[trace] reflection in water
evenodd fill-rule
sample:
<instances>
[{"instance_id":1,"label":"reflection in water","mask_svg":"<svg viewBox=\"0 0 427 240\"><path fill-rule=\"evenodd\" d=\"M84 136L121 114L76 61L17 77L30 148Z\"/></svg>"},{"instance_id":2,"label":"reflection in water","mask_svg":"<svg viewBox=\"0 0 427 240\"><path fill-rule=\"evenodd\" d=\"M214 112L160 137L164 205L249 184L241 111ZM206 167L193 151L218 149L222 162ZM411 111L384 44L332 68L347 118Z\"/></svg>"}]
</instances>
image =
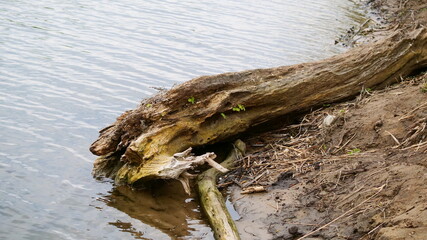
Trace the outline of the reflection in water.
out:
<instances>
[{"instance_id":1,"label":"reflection in water","mask_svg":"<svg viewBox=\"0 0 427 240\"><path fill-rule=\"evenodd\" d=\"M119 220L115 221L117 222L109 222L109 224L114 226L120 229L120 231L129 233L136 239L149 239L143 237L144 233L140 231L133 227L131 223L126 222L122 222Z\"/></svg>"},{"instance_id":2,"label":"reflection in water","mask_svg":"<svg viewBox=\"0 0 427 240\"><path fill-rule=\"evenodd\" d=\"M177 181L159 181L150 183L150 188L142 190L136 190L126 186L120 186L115 188L110 195L104 196L101 200L105 202L108 206L113 207L127 214L131 217L160 230L165 233L173 239L179 238L181 239L192 235L191 232L197 229L198 235L204 239L213 239L211 231L203 220L201 211L196 200L197 196L194 192L189 196L183 191L181 184ZM131 223L118 221L108 223L113 225L122 231L131 233L137 239L144 239L144 233L139 231L133 227Z\"/></svg>"}]
</instances>

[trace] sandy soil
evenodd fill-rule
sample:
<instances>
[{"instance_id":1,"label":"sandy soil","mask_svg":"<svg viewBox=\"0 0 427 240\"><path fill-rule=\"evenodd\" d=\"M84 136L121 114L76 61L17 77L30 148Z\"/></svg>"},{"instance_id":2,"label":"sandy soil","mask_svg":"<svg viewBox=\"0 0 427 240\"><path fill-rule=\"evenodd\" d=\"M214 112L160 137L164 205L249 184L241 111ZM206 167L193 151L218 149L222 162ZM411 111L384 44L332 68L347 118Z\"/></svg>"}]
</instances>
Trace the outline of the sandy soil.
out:
<instances>
[{"instance_id":1,"label":"sandy soil","mask_svg":"<svg viewBox=\"0 0 427 240\"><path fill-rule=\"evenodd\" d=\"M411 79L383 91L371 91L363 98L329 107L317 112L317 116L338 116L334 122L328 127L320 125L316 140L320 147L329 150L325 155L319 155L319 161L303 172L279 175L276 182L269 187L267 192L248 195L240 195L240 188L234 187L232 197L236 210L242 217L237 223L243 239L296 239L310 233L306 239L427 239L427 139L427 94L424 89L427 81L427 74L421 74L415 80Z\"/></svg>"},{"instance_id":2,"label":"sandy soil","mask_svg":"<svg viewBox=\"0 0 427 240\"><path fill-rule=\"evenodd\" d=\"M252 185L263 185L268 191L261 193L241 194L241 187L233 186L231 193L232 201L241 218L236 222L243 239L427 239L427 73L422 72L405 79L400 83L383 90L362 89L361 94L358 98L348 102L327 106L303 117L298 128L285 128L245 140L251 147L250 156L262 152L273 152L267 159L257 165L265 165L264 170L267 174L252 182ZM377 37L391 30L408 30L425 26L427 18L427 1L374 0L369 3L391 24L377 31ZM283 162L290 161L294 162L292 170L278 167L278 159ZM300 136L304 136L305 144L292 145ZM244 169L247 162L244 161L237 171ZM276 164L265 164L269 157ZM328 117L333 123L324 122Z\"/></svg>"}]
</instances>

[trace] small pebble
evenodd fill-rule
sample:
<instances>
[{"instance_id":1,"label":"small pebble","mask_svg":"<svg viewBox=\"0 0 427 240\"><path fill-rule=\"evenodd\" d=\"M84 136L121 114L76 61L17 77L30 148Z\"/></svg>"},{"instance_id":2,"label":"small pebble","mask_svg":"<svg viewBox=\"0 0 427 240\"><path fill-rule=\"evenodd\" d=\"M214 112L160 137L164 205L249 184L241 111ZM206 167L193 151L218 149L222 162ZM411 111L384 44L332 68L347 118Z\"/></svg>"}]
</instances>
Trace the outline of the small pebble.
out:
<instances>
[{"instance_id":1,"label":"small pebble","mask_svg":"<svg viewBox=\"0 0 427 240\"><path fill-rule=\"evenodd\" d=\"M299 232L297 231L299 231L298 227L294 226L293 226L289 228L288 231L290 234L294 236L299 234Z\"/></svg>"}]
</instances>

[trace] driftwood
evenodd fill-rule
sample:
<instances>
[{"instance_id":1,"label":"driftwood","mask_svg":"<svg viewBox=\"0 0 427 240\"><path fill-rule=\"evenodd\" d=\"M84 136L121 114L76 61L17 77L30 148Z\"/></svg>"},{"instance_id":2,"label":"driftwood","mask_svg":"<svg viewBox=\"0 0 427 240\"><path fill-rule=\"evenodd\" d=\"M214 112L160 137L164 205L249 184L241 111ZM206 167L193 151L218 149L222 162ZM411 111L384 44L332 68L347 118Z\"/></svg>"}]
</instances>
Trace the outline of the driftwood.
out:
<instances>
[{"instance_id":1,"label":"driftwood","mask_svg":"<svg viewBox=\"0 0 427 240\"><path fill-rule=\"evenodd\" d=\"M216 184L218 177L223 173L213 168L211 168L198 176L197 181L197 187L200 198L200 203L214 232L215 240L238 240L240 237L237 228L226 207L225 202L221 193L217 188ZM226 168L230 168L234 165L235 161L243 155L245 151L245 145L241 140L237 140L234 145L234 149L232 149L230 153L221 165Z\"/></svg>"},{"instance_id":2,"label":"driftwood","mask_svg":"<svg viewBox=\"0 0 427 240\"><path fill-rule=\"evenodd\" d=\"M341 100L357 95L363 88L372 88L393 83L419 69L427 66L427 34L425 29L420 29L405 35L396 33L379 42L355 48L345 53L321 61L267 69L260 69L195 78L143 101L137 109L125 112L110 126L100 131L100 136L92 145L90 149L94 154L102 156L95 161L93 175L115 178L116 182L131 184L141 179L162 178L176 178L177 174L168 175L164 173L165 166L171 166L174 154L182 152L191 147L200 146L225 140L252 127L284 115Z\"/></svg>"}]
</instances>

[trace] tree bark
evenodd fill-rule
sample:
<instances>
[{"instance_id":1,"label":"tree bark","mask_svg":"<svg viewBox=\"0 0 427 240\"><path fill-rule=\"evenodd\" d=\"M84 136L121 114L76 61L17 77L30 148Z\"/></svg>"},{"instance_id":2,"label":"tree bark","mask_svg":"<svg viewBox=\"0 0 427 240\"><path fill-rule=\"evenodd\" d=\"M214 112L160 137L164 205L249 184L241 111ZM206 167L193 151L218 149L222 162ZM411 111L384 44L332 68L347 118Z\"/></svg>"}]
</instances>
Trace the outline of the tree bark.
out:
<instances>
[{"instance_id":1,"label":"tree bark","mask_svg":"<svg viewBox=\"0 0 427 240\"><path fill-rule=\"evenodd\" d=\"M197 181L197 187L200 198L200 202L203 209L214 232L215 240L239 240L240 238L237 228L231 216L226 207L225 202L220 191L217 189L216 185L218 177L223 173L214 168L211 168L198 176ZM232 149L230 153L221 165L226 168L231 168L235 163L236 159L244 155L246 146L241 140L237 140L234 145L234 149Z\"/></svg>"},{"instance_id":2,"label":"tree bark","mask_svg":"<svg viewBox=\"0 0 427 240\"><path fill-rule=\"evenodd\" d=\"M371 88L388 85L411 73L415 70L427 66L427 33L423 27L408 34L396 33L381 41L355 48L345 53L321 61L266 69L260 69L195 78L143 101L137 109L125 112L110 126L100 131L100 136L92 145L90 149L94 154L102 156L95 162L94 176L114 177L116 182L131 184L140 179L168 178L160 175L165 166L171 166L171 156L192 147L205 145L225 140L252 127L292 112L305 110L327 103L335 102L358 94L362 88Z\"/></svg>"}]
</instances>

